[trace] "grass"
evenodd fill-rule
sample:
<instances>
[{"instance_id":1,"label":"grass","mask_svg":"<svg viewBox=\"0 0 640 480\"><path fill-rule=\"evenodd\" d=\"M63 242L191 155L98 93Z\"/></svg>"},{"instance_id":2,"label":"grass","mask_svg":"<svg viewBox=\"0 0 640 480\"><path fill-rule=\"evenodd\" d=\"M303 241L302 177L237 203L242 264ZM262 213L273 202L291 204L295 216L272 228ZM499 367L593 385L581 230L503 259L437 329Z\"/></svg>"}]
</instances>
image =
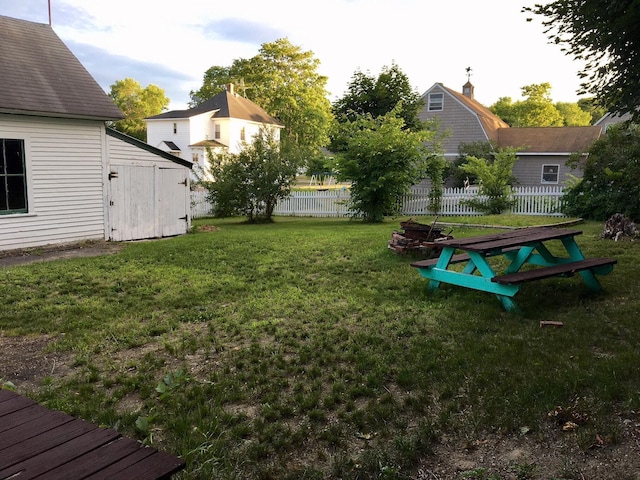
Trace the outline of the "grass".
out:
<instances>
[{"instance_id":1,"label":"grass","mask_svg":"<svg viewBox=\"0 0 640 480\"><path fill-rule=\"evenodd\" d=\"M579 279L551 279L526 285L516 297L522 313L504 313L495 296L449 286L427 293L425 281L409 266L410 258L393 254L385 247L399 219L372 226L346 220L278 218L272 225L246 225L237 220L208 220L195 223L216 225L217 229L159 241L132 243L116 256L48 262L0 270L1 305L0 332L5 335L52 335L51 349L72 354L73 374L62 377L50 376L30 395L46 405L122 431L185 458L188 466L179 479L411 478L420 459L431 454L443 436L473 441L487 434L527 434L545 440L554 421L581 420L574 438L585 450L596 435L614 444L620 432L619 415L640 408L640 371L628 366L640 364L640 331L637 327L640 245L599 239L601 224L585 223L577 240L587 256L613 256L619 261L611 275L601 278L606 293L595 296L587 294ZM552 223L550 218L502 216L481 222L517 225ZM453 236L462 237L487 231L475 226L455 225ZM541 320L562 320L564 328L539 328ZM455 219L457 223L476 223L477 219Z\"/></svg>"}]
</instances>

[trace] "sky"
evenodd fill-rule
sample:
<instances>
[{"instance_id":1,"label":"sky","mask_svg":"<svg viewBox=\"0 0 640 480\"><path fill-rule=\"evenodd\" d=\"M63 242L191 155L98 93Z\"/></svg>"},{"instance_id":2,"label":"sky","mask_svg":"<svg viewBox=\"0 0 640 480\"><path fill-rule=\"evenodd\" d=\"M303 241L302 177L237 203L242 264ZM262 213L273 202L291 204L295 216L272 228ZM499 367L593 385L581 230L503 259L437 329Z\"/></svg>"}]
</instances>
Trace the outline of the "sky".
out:
<instances>
[{"instance_id":1,"label":"sky","mask_svg":"<svg viewBox=\"0 0 640 480\"><path fill-rule=\"evenodd\" d=\"M212 66L230 66L235 59L248 59L258 54L262 45L284 37L304 51L311 51L320 62L318 73L328 78L327 88L331 102L344 95L355 72L360 71L375 77L386 67L396 63L417 93L422 94L437 82L460 92L467 79L467 67L471 68L470 80L475 87L475 98L487 107L502 97L520 100L522 86L549 82L553 101L575 102L580 84L578 73L584 66L562 52L559 46L550 44L544 33L541 18L522 13L522 6L532 6L537 0L272 0L223 1L181 0L175 2L152 0L50 0L52 28L107 93L115 81L133 77L143 88L150 84L160 87L170 99L170 110L188 108L189 92L201 88L205 71ZM0 15L49 24L49 0L0 0Z\"/></svg>"}]
</instances>

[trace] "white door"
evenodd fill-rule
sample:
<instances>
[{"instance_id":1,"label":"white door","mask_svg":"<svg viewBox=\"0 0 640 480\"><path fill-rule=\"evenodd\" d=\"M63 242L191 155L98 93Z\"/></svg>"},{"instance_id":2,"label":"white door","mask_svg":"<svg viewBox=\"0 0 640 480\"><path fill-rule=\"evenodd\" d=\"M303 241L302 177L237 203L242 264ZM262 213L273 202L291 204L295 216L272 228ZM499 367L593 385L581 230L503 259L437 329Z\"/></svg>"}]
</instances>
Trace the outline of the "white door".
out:
<instances>
[{"instance_id":1,"label":"white door","mask_svg":"<svg viewBox=\"0 0 640 480\"><path fill-rule=\"evenodd\" d=\"M159 172L160 178L160 190L161 194L159 203L160 211L159 219L162 236L172 236L186 233L189 227L190 202L189 187L186 174L181 170L160 168Z\"/></svg>"},{"instance_id":2,"label":"white door","mask_svg":"<svg viewBox=\"0 0 640 480\"><path fill-rule=\"evenodd\" d=\"M118 241L134 240L155 237L155 177L154 168L135 166L112 165L109 174L111 195L109 205L110 210L111 240Z\"/></svg>"}]
</instances>

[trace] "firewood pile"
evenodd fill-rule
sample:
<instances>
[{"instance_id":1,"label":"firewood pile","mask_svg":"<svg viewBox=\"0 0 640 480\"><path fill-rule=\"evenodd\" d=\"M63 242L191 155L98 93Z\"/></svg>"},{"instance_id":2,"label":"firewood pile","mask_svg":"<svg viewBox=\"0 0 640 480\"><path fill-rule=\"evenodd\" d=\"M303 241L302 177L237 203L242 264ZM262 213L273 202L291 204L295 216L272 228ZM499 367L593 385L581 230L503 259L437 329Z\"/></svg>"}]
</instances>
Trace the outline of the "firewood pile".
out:
<instances>
[{"instance_id":1,"label":"firewood pile","mask_svg":"<svg viewBox=\"0 0 640 480\"><path fill-rule=\"evenodd\" d=\"M637 238L640 236L640 232L634 222L622 214L616 213L607 220L604 227L604 231L602 237L606 239L612 239L616 241L623 239L624 237L633 238Z\"/></svg>"},{"instance_id":2,"label":"firewood pile","mask_svg":"<svg viewBox=\"0 0 640 480\"><path fill-rule=\"evenodd\" d=\"M435 226L435 222L431 225L422 224L409 219L408 221L399 223L403 231L399 232L394 230L388 244L388 248L399 254L415 253L425 255L434 256L438 255L441 249L437 245L438 241L454 238L452 236L443 233L442 229Z\"/></svg>"}]
</instances>

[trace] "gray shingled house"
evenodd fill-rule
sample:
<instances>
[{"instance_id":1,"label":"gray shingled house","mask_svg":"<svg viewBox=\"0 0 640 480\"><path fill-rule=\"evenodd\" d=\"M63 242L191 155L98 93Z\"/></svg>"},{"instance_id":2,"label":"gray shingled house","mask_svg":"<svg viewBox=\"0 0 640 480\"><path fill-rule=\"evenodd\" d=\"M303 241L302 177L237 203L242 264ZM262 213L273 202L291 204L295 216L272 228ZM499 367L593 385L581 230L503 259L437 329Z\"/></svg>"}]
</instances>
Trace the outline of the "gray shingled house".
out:
<instances>
[{"instance_id":1,"label":"gray shingled house","mask_svg":"<svg viewBox=\"0 0 640 480\"><path fill-rule=\"evenodd\" d=\"M189 227L189 174L192 163L109 129L106 122L124 118L121 112L77 59L48 25L0 16L0 251L93 239L126 240L156 237L185 233Z\"/></svg>"},{"instance_id":2,"label":"gray shingled house","mask_svg":"<svg viewBox=\"0 0 640 480\"><path fill-rule=\"evenodd\" d=\"M572 153L585 151L602 133L602 126L566 127L546 127L512 128L474 98L474 86L468 81L463 87L461 94L439 83L435 84L422 95L424 106L418 117L423 121L438 118L442 132L449 133L443 144L445 157L451 161L458 157L458 146L462 143L484 142L491 141L495 146L516 148L518 159L512 172L521 186L562 185L573 176L580 177L582 173L581 169L572 170L565 165Z\"/></svg>"}]
</instances>

